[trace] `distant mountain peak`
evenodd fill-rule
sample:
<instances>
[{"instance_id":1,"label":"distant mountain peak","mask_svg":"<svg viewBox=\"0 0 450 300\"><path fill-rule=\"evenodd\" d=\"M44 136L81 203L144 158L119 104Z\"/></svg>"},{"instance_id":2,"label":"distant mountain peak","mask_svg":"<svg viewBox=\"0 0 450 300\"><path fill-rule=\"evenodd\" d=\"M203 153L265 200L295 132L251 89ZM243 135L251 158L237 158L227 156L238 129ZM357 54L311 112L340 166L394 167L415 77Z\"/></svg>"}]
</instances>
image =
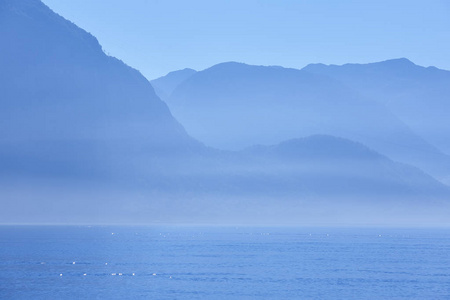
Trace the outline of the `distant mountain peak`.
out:
<instances>
[{"instance_id":1,"label":"distant mountain peak","mask_svg":"<svg viewBox=\"0 0 450 300\"><path fill-rule=\"evenodd\" d=\"M303 70L310 71L322 70L328 68L349 68L372 67L393 68L401 70L408 69L412 67L421 67L406 58L397 58L395 59L391 59L383 61L370 63L348 63L341 65L331 64L327 65L322 63L316 63L307 65Z\"/></svg>"},{"instance_id":2,"label":"distant mountain peak","mask_svg":"<svg viewBox=\"0 0 450 300\"><path fill-rule=\"evenodd\" d=\"M227 62L219 63L208 68L205 70L216 70L214 69L221 70L234 70L246 68L247 69L254 68L275 69L281 69L279 70L285 69L289 69L282 66L276 65L256 65L239 62L234 61L231 61Z\"/></svg>"},{"instance_id":3,"label":"distant mountain peak","mask_svg":"<svg viewBox=\"0 0 450 300\"><path fill-rule=\"evenodd\" d=\"M403 57L404 58L399 58L391 59L380 62L381 63L385 63L401 65L416 65L413 62L408 59Z\"/></svg>"},{"instance_id":4,"label":"distant mountain peak","mask_svg":"<svg viewBox=\"0 0 450 300\"><path fill-rule=\"evenodd\" d=\"M231 70L239 68L248 68L252 66L250 65L245 63L232 61L227 62L219 63L208 68L205 70Z\"/></svg>"},{"instance_id":5,"label":"distant mountain peak","mask_svg":"<svg viewBox=\"0 0 450 300\"><path fill-rule=\"evenodd\" d=\"M174 71L168 73L164 76L160 77L154 80L156 80L160 78L168 76L172 76L180 74L193 74L197 72L196 70L189 68L185 68L183 69L182 69Z\"/></svg>"},{"instance_id":6,"label":"distant mountain peak","mask_svg":"<svg viewBox=\"0 0 450 300\"><path fill-rule=\"evenodd\" d=\"M381 66L389 68L394 68L402 70L405 69L420 67L408 59L406 58L399 58L395 59L391 59L375 63L368 64L368 65L377 66Z\"/></svg>"},{"instance_id":7,"label":"distant mountain peak","mask_svg":"<svg viewBox=\"0 0 450 300\"><path fill-rule=\"evenodd\" d=\"M198 72L193 69L189 68L185 68L185 69L169 72L167 75L151 80L151 83L154 88L156 93L162 100L166 100L177 86Z\"/></svg>"}]
</instances>

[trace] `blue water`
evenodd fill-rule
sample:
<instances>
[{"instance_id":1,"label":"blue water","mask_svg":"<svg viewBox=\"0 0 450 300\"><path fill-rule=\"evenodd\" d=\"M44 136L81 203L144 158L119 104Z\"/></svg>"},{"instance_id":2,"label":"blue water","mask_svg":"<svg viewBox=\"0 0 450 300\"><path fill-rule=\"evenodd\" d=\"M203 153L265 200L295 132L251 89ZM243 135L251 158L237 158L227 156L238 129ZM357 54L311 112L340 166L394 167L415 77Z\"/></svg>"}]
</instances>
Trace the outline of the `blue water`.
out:
<instances>
[{"instance_id":1,"label":"blue water","mask_svg":"<svg viewBox=\"0 0 450 300\"><path fill-rule=\"evenodd\" d=\"M450 299L450 232L445 230L403 229L369 229L210 227L77 227L63 226L43 227L21 226L0 226L0 299L7 299Z\"/></svg>"}]
</instances>

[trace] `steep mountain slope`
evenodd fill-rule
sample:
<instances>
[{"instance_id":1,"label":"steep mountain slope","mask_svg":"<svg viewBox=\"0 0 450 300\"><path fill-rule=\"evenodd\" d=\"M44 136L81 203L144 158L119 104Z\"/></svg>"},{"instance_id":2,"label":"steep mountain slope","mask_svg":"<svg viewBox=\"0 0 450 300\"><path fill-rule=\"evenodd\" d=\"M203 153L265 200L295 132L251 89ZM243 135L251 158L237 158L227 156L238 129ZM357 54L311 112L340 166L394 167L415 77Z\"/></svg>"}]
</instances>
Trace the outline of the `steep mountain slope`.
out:
<instances>
[{"instance_id":1,"label":"steep mountain slope","mask_svg":"<svg viewBox=\"0 0 450 300\"><path fill-rule=\"evenodd\" d=\"M317 134L329 134L343 137L358 141L396 160L415 165L440 178L449 174L450 158L415 134L382 105L355 92L338 81L323 75L310 73L306 71L276 67L253 66L237 63L223 63L197 73L186 80L175 89L167 102L175 116L185 127L189 134L208 145L224 149L238 149L256 144L273 144L288 139Z\"/></svg>"},{"instance_id":2,"label":"steep mountain slope","mask_svg":"<svg viewBox=\"0 0 450 300\"><path fill-rule=\"evenodd\" d=\"M200 145L187 135L182 127L172 116L166 105L155 94L151 85L140 73L114 58L106 55L94 37L53 12L40 1L32 0L1 0L0 5L0 39L2 43L0 54L0 145L1 173L28 172L51 172L59 176L83 169L89 174L97 171L110 174L112 168L131 167L136 157L148 156L152 151L188 151Z\"/></svg>"},{"instance_id":3,"label":"steep mountain slope","mask_svg":"<svg viewBox=\"0 0 450 300\"><path fill-rule=\"evenodd\" d=\"M450 124L448 113L450 109L450 71L441 70L434 67L424 67L416 65L410 61L403 58L368 64L347 64L343 66L315 64L307 66L304 70L318 74L323 74L336 79L356 90L363 95L384 104L411 128L446 153L450 153L450 138L449 140Z\"/></svg>"},{"instance_id":4,"label":"steep mountain slope","mask_svg":"<svg viewBox=\"0 0 450 300\"><path fill-rule=\"evenodd\" d=\"M184 81L196 73L198 71L192 70L194 69L184 68L186 69L171 72L166 75L150 81L155 90L156 94L164 101L168 98L176 87Z\"/></svg>"}]
</instances>

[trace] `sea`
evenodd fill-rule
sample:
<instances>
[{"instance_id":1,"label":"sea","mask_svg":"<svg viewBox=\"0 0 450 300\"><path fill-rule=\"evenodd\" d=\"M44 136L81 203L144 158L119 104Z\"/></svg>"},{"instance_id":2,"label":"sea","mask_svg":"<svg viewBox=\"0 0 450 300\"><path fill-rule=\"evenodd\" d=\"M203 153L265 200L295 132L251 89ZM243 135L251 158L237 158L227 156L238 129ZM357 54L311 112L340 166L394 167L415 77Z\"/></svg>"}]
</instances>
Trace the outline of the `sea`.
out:
<instances>
[{"instance_id":1,"label":"sea","mask_svg":"<svg viewBox=\"0 0 450 300\"><path fill-rule=\"evenodd\" d=\"M450 229L389 228L365 228L206 226L0 226L0 299L363 299L450 299Z\"/></svg>"}]
</instances>

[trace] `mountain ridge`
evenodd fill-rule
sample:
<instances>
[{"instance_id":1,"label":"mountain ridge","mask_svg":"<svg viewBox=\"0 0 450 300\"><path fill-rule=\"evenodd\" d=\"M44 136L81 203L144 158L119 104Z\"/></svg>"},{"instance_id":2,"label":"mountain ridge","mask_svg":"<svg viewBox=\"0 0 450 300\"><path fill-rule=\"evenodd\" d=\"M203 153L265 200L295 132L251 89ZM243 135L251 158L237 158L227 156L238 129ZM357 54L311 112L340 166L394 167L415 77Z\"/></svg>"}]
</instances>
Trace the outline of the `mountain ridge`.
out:
<instances>
[{"instance_id":1,"label":"mountain ridge","mask_svg":"<svg viewBox=\"0 0 450 300\"><path fill-rule=\"evenodd\" d=\"M91 223L116 224L193 223L197 222L228 223L282 223L329 222L333 220L355 220L357 215L372 216L373 222L400 216L413 222L430 222L423 210L445 214L450 195L445 186L414 168L399 164L361 145L342 138L318 136L286 142L265 148L233 152L209 148L188 135L181 124L174 118L166 104L159 99L149 81L137 71L117 59L107 56L92 36L54 13L38 0L0 2L0 39L4 42L0 51L0 201L0 218L4 223L63 224ZM327 78L329 90L317 95L310 85L316 79L329 77L302 72L300 77L291 77L299 72L278 67L261 68L256 72L263 80L272 79L266 71L275 72L285 80L307 79L295 93L314 96L318 105L328 106L318 96L344 92L348 89ZM213 86L226 90L233 86L231 78L224 77L225 85ZM353 96L336 101L348 105L359 103ZM274 85L269 80L263 89L270 94ZM183 83L197 76L196 72ZM339 104L333 107L339 113ZM246 72L253 73L250 65ZM260 104L263 98L254 101Z\"/></svg>"},{"instance_id":2,"label":"mountain ridge","mask_svg":"<svg viewBox=\"0 0 450 300\"><path fill-rule=\"evenodd\" d=\"M325 75L340 81L365 96L385 105L412 129L446 153L450 153L450 144L446 133L450 128L450 124L445 112L450 109L450 71L439 69L435 67L423 67L410 63L406 70L398 70L388 64L381 62L380 63L343 65L342 66L310 65L304 68L308 72Z\"/></svg>"},{"instance_id":3,"label":"mountain ridge","mask_svg":"<svg viewBox=\"0 0 450 300\"><path fill-rule=\"evenodd\" d=\"M228 150L237 150L256 144L274 144L287 139L317 134L329 134L359 141L396 160L415 165L440 178L446 177L450 166L450 158L413 131L392 113L381 103L363 95L332 77L303 70L289 69L278 67L254 66L233 62L216 65L196 73L181 83L166 101L176 118L182 122L189 133L207 145Z\"/></svg>"}]
</instances>

